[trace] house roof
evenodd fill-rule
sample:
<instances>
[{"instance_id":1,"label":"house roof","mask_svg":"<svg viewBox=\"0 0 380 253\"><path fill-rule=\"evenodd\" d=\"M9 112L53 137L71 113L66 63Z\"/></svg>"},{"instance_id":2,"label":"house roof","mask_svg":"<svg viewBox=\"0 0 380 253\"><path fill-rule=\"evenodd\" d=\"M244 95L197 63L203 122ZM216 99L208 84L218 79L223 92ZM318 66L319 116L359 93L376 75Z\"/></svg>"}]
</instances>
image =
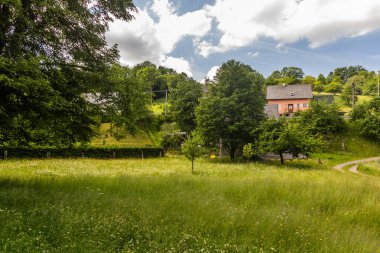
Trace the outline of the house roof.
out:
<instances>
[{"instance_id":1,"label":"house roof","mask_svg":"<svg viewBox=\"0 0 380 253\"><path fill-rule=\"evenodd\" d=\"M296 84L292 85L277 85L267 86L267 93L266 98L269 99L298 99L313 98L312 89L310 84Z\"/></svg>"}]
</instances>

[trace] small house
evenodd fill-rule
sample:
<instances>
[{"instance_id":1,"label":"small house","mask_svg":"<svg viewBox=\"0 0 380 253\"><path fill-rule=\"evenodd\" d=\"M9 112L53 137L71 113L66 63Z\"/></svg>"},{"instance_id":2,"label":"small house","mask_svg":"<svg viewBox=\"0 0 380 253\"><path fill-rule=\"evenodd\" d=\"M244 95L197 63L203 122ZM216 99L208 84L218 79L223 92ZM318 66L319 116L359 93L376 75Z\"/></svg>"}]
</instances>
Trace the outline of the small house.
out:
<instances>
[{"instance_id":1,"label":"small house","mask_svg":"<svg viewBox=\"0 0 380 253\"><path fill-rule=\"evenodd\" d=\"M308 110L310 103L313 99L312 89L311 85L307 84L298 84L288 85L282 84L284 85L279 85L267 86L267 92L266 96L267 102L267 107L277 108L279 116L292 116L295 112L299 111Z\"/></svg>"}]
</instances>

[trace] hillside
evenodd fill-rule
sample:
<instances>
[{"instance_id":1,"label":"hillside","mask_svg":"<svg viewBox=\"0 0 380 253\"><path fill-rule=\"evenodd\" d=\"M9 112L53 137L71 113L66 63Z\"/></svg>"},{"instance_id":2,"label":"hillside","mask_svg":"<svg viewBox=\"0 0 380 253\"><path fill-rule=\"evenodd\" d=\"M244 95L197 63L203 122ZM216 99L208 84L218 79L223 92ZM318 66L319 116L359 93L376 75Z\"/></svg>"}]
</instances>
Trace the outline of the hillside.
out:
<instances>
[{"instance_id":1,"label":"hillside","mask_svg":"<svg viewBox=\"0 0 380 253\"><path fill-rule=\"evenodd\" d=\"M98 135L91 141L91 145L100 147L104 146L125 147L143 147L154 146L153 142L144 126L140 126L135 136L128 132L125 128L121 128L118 130L119 138L118 138L110 132L110 123L102 123L98 130Z\"/></svg>"}]
</instances>

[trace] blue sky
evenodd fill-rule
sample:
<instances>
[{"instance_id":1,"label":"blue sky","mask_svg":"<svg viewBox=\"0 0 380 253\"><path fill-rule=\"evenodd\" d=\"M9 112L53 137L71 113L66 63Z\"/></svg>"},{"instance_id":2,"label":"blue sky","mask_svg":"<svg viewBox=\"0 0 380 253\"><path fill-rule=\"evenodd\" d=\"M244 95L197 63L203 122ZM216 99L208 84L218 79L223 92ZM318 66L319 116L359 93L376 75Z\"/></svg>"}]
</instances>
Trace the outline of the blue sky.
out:
<instances>
[{"instance_id":1,"label":"blue sky","mask_svg":"<svg viewBox=\"0 0 380 253\"><path fill-rule=\"evenodd\" d=\"M380 70L380 1L376 0L215 0L153 0L149 1L135 0L135 4L139 9L133 21L127 23L117 20L111 24L107 37L109 44L118 44L121 56L121 64L132 65L148 60L156 64L170 67L187 74L200 81L206 76L212 77L218 66L230 59L235 59L250 65L265 76L286 66L300 66L306 74L317 75L321 73L325 74L337 67L353 65L361 65L370 70Z\"/></svg>"}]
</instances>

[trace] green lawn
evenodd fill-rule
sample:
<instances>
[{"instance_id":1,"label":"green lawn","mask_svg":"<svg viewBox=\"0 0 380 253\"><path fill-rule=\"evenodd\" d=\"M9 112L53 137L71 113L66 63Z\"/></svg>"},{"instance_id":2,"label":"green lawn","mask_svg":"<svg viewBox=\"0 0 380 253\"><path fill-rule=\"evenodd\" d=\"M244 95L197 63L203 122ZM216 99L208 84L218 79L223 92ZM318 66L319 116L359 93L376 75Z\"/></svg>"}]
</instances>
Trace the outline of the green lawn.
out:
<instances>
[{"instance_id":1,"label":"green lawn","mask_svg":"<svg viewBox=\"0 0 380 253\"><path fill-rule=\"evenodd\" d=\"M201 252L380 252L380 177L368 177L329 170L325 161L321 168L315 160L287 162L287 166L281 166L277 163L261 164L243 164L223 163L206 159L196 162L197 175L190 174L190 162L180 157L175 158L112 160L71 159L61 160L0 160L0 252L7 252Z\"/></svg>"}]
</instances>

